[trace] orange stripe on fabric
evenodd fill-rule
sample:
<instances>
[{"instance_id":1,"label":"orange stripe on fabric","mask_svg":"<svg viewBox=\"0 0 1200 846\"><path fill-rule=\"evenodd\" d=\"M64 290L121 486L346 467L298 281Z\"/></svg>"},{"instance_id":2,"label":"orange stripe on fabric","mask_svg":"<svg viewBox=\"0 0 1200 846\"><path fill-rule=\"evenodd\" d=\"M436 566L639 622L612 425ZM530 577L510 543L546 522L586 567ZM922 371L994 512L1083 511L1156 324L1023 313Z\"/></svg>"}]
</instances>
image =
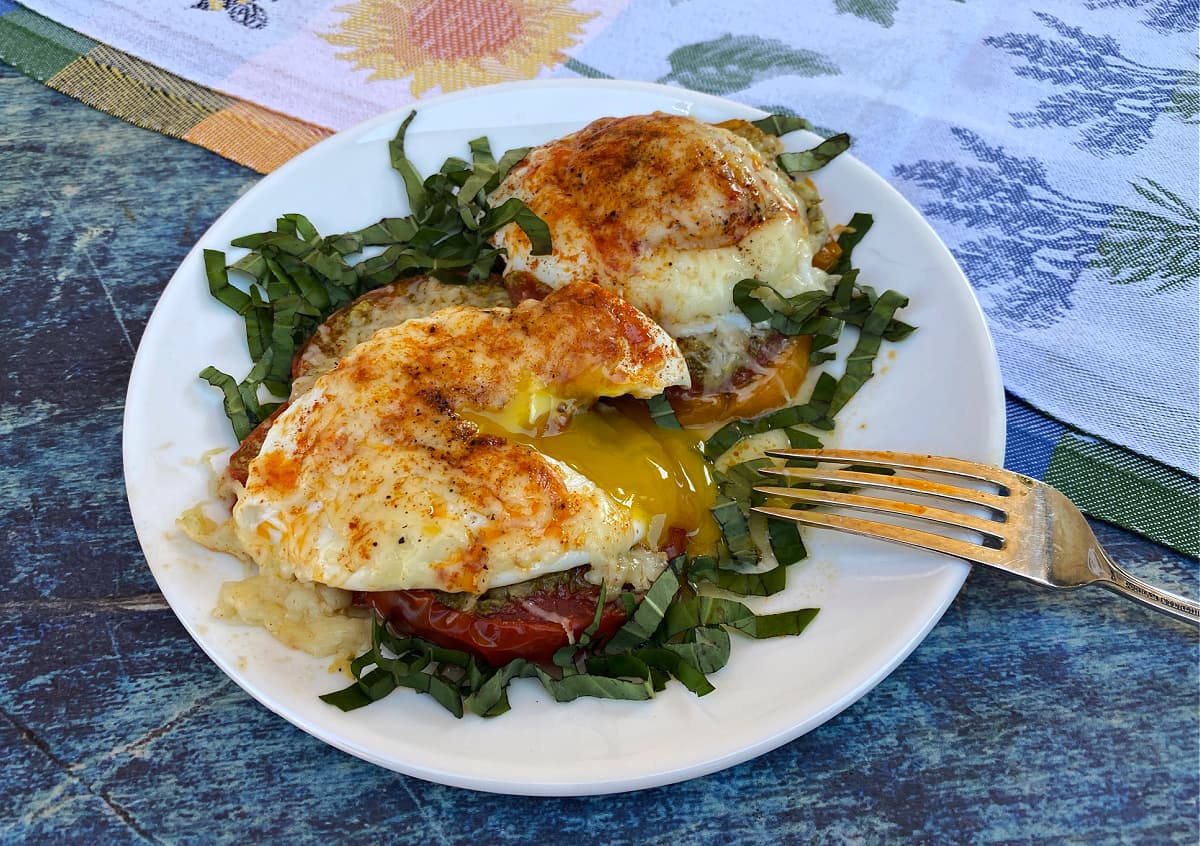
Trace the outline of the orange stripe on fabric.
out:
<instances>
[{"instance_id":1,"label":"orange stripe on fabric","mask_svg":"<svg viewBox=\"0 0 1200 846\"><path fill-rule=\"evenodd\" d=\"M270 172L307 148L333 134L332 130L299 121L244 101L236 101L227 108L208 117L190 129L182 136L185 140L205 147L223 156L262 173Z\"/></svg>"},{"instance_id":2,"label":"orange stripe on fabric","mask_svg":"<svg viewBox=\"0 0 1200 846\"><path fill-rule=\"evenodd\" d=\"M99 45L52 76L45 84L89 105L144 128L196 144L264 174L269 171L331 134L331 130L302 122L200 86L106 45Z\"/></svg>"}]
</instances>

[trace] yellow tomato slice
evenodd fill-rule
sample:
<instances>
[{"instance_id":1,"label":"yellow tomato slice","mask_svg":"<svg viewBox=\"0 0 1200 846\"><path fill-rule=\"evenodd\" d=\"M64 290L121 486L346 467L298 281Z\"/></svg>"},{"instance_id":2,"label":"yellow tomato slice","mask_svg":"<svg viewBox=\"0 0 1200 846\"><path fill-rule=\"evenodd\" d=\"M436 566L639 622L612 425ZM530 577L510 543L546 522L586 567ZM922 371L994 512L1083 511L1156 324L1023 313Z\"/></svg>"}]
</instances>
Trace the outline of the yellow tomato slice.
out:
<instances>
[{"instance_id":1,"label":"yellow tomato slice","mask_svg":"<svg viewBox=\"0 0 1200 846\"><path fill-rule=\"evenodd\" d=\"M737 419L749 419L792 403L807 375L811 348L811 336L800 336L784 339L769 361L760 362L761 371L744 369L733 376L730 389L707 393L675 392L668 391L668 397L680 423L685 426L701 426Z\"/></svg>"}]
</instances>

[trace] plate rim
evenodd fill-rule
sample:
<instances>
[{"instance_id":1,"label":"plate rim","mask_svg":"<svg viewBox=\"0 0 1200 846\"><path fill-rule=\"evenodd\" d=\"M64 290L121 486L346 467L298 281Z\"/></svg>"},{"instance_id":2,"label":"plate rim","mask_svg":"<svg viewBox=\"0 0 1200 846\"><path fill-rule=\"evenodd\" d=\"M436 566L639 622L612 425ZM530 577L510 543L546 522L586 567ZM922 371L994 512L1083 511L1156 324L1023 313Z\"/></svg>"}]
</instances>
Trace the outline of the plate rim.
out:
<instances>
[{"instance_id":1,"label":"plate rim","mask_svg":"<svg viewBox=\"0 0 1200 846\"><path fill-rule=\"evenodd\" d=\"M640 776L580 781L526 781L514 784L491 778L412 766L383 757L309 723L252 683L214 651L194 624L171 605L173 612L195 643L233 681L264 707L330 746L387 769L450 786L512 795L575 796L614 793L665 785L705 775L748 761L795 739L829 721L859 700L903 663L939 621L959 593L970 568L963 563L953 586L916 632L881 665L865 677L835 705L746 746L681 769L659 768ZM210 234L239 213L248 198L288 178L333 144L352 143L380 126L399 122L408 112L499 93L576 88L653 94L706 105L722 111L764 116L766 112L734 100L656 83L618 80L556 79L509 82L455 92L384 112L360 122L316 144L256 182L215 219L197 239L163 289L143 330L143 341L157 320L166 320L166 293L196 260ZM907 209L910 219L906 224L919 224L943 250L968 294L983 335L972 340L983 345L994 406L990 411L994 441L984 447L998 465L1002 460L1005 446L1004 395L997 353L981 306L960 266L925 217L884 177L848 153L842 155L875 179L879 188ZM145 364L142 357L143 343L139 341L126 392L122 426L122 466L130 510L144 555L161 592L167 597L159 571L151 560L130 481L132 461L130 435L138 377Z\"/></svg>"}]
</instances>

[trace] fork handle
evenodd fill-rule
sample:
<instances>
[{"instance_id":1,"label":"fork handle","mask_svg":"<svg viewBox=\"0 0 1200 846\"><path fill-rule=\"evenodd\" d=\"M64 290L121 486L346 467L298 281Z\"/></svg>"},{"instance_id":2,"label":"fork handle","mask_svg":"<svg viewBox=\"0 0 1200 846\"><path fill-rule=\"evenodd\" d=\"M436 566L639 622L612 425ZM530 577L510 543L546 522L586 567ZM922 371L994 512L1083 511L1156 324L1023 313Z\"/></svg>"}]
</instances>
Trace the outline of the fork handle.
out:
<instances>
[{"instance_id":1,"label":"fork handle","mask_svg":"<svg viewBox=\"0 0 1200 846\"><path fill-rule=\"evenodd\" d=\"M1111 572L1110 578L1100 582L1104 587L1164 613L1176 619L1196 625L1200 625L1200 604L1184 597L1160 589L1127 572L1101 550L1099 550Z\"/></svg>"}]
</instances>

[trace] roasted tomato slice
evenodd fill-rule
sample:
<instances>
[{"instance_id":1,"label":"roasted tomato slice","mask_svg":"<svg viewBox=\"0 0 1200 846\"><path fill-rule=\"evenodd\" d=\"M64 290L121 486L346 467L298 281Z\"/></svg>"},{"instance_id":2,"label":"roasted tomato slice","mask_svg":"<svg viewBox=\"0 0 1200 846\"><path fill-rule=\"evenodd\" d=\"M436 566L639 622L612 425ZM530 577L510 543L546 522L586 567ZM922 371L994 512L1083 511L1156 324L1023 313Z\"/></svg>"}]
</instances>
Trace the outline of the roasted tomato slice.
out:
<instances>
[{"instance_id":1,"label":"roasted tomato slice","mask_svg":"<svg viewBox=\"0 0 1200 846\"><path fill-rule=\"evenodd\" d=\"M248 469L250 464L259 454L267 435L275 420L286 407L287 403L282 403L278 408L256 426L230 457L228 473L231 477L241 484L246 485L248 478Z\"/></svg>"},{"instance_id":2,"label":"roasted tomato slice","mask_svg":"<svg viewBox=\"0 0 1200 846\"><path fill-rule=\"evenodd\" d=\"M599 588L585 581L578 572L541 579L524 588L495 591L486 594L470 609L452 607L456 597L430 590L410 590L363 593L360 599L384 616L398 634L421 637L444 647L466 651L494 666L500 666L520 657L538 663L549 663L558 649L576 641L593 620L600 593ZM626 619L620 602L610 601L605 604L595 637L602 641L611 636Z\"/></svg>"},{"instance_id":3,"label":"roasted tomato slice","mask_svg":"<svg viewBox=\"0 0 1200 846\"><path fill-rule=\"evenodd\" d=\"M699 426L736 419L749 419L791 403L807 376L811 342L810 336L787 337L775 335L755 353L758 369L742 368L735 372L726 388L706 394L698 388L688 389L668 388L666 394L680 423L685 426Z\"/></svg>"},{"instance_id":4,"label":"roasted tomato slice","mask_svg":"<svg viewBox=\"0 0 1200 846\"><path fill-rule=\"evenodd\" d=\"M513 271L504 276L504 284L513 303L518 304L527 299L543 300L553 290L530 273L522 271Z\"/></svg>"}]
</instances>

